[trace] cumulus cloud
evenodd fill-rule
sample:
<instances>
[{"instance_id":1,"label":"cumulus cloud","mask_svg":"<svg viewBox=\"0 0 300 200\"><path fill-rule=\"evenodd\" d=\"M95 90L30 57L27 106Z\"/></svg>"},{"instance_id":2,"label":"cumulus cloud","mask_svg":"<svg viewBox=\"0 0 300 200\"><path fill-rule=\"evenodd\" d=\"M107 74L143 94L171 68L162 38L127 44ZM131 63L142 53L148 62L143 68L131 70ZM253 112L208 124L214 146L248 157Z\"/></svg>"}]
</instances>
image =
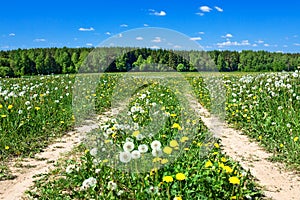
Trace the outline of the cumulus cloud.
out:
<instances>
[{"instance_id":1,"label":"cumulus cloud","mask_svg":"<svg viewBox=\"0 0 300 200\"><path fill-rule=\"evenodd\" d=\"M261 44L265 43L264 42L263 40L259 40L257 41L256 42L256 43Z\"/></svg>"},{"instance_id":2,"label":"cumulus cloud","mask_svg":"<svg viewBox=\"0 0 300 200\"><path fill-rule=\"evenodd\" d=\"M267 44L264 44L265 47L269 47L271 45Z\"/></svg>"},{"instance_id":3,"label":"cumulus cloud","mask_svg":"<svg viewBox=\"0 0 300 200\"><path fill-rule=\"evenodd\" d=\"M159 49L160 47L155 45L150 47L152 49Z\"/></svg>"},{"instance_id":4,"label":"cumulus cloud","mask_svg":"<svg viewBox=\"0 0 300 200\"><path fill-rule=\"evenodd\" d=\"M93 44L91 43L86 43L86 46L93 46Z\"/></svg>"},{"instance_id":5,"label":"cumulus cloud","mask_svg":"<svg viewBox=\"0 0 300 200\"><path fill-rule=\"evenodd\" d=\"M228 35L227 33L224 37L223 35L222 38L232 38L233 36L234 35L228 33Z\"/></svg>"},{"instance_id":6,"label":"cumulus cloud","mask_svg":"<svg viewBox=\"0 0 300 200\"><path fill-rule=\"evenodd\" d=\"M107 32L104 34L108 35L111 35L111 32Z\"/></svg>"},{"instance_id":7,"label":"cumulus cloud","mask_svg":"<svg viewBox=\"0 0 300 200\"><path fill-rule=\"evenodd\" d=\"M33 40L35 41L33 42L45 42L47 40L43 38L38 38Z\"/></svg>"},{"instance_id":8,"label":"cumulus cloud","mask_svg":"<svg viewBox=\"0 0 300 200\"><path fill-rule=\"evenodd\" d=\"M157 43L163 42L162 41L160 37L154 37L156 38L151 41Z\"/></svg>"},{"instance_id":9,"label":"cumulus cloud","mask_svg":"<svg viewBox=\"0 0 300 200\"><path fill-rule=\"evenodd\" d=\"M198 41L203 39L200 37L191 37L190 40L194 41Z\"/></svg>"},{"instance_id":10,"label":"cumulus cloud","mask_svg":"<svg viewBox=\"0 0 300 200\"><path fill-rule=\"evenodd\" d=\"M195 13L197 14L195 15L204 16L204 13L198 12L199 13Z\"/></svg>"},{"instance_id":11,"label":"cumulus cloud","mask_svg":"<svg viewBox=\"0 0 300 200\"><path fill-rule=\"evenodd\" d=\"M136 40L141 41L144 39L143 37L139 36L140 37L136 37Z\"/></svg>"},{"instance_id":12,"label":"cumulus cloud","mask_svg":"<svg viewBox=\"0 0 300 200\"><path fill-rule=\"evenodd\" d=\"M14 33L10 33L9 36L13 37L13 36L17 35Z\"/></svg>"},{"instance_id":13,"label":"cumulus cloud","mask_svg":"<svg viewBox=\"0 0 300 200\"><path fill-rule=\"evenodd\" d=\"M204 34L206 33L204 32L198 32L198 33L203 35Z\"/></svg>"},{"instance_id":14,"label":"cumulus cloud","mask_svg":"<svg viewBox=\"0 0 300 200\"><path fill-rule=\"evenodd\" d=\"M217 46L220 48L227 46L247 46L251 45L248 40L244 40L241 42L236 42L238 41L231 42L233 41L228 41L220 43L217 43Z\"/></svg>"},{"instance_id":15,"label":"cumulus cloud","mask_svg":"<svg viewBox=\"0 0 300 200\"><path fill-rule=\"evenodd\" d=\"M219 12L223 12L223 9L217 6L213 7Z\"/></svg>"},{"instance_id":16,"label":"cumulus cloud","mask_svg":"<svg viewBox=\"0 0 300 200\"><path fill-rule=\"evenodd\" d=\"M143 24L144 27L148 27L150 25L146 24Z\"/></svg>"},{"instance_id":17,"label":"cumulus cloud","mask_svg":"<svg viewBox=\"0 0 300 200\"><path fill-rule=\"evenodd\" d=\"M82 28L82 27L77 30L82 31L94 31L96 30L92 27L88 28Z\"/></svg>"},{"instance_id":18,"label":"cumulus cloud","mask_svg":"<svg viewBox=\"0 0 300 200\"><path fill-rule=\"evenodd\" d=\"M128 27L128 25L126 24L121 24L120 27Z\"/></svg>"},{"instance_id":19,"label":"cumulus cloud","mask_svg":"<svg viewBox=\"0 0 300 200\"><path fill-rule=\"evenodd\" d=\"M203 12L210 12L212 9L210 7L206 6L201 6L199 9Z\"/></svg>"},{"instance_id":20,"label":"cumulus cloud","mask_svg":"<svg viewBox=\"0 0 300 200\"><path fill-rule=\"evenodd\" d=\"M300 43L294 43L295 46L300 46Z\"/></svg>"},{"instance_id":21,"label":"cumulus cloud","mask_svg":"<svg viewBox=\"0 0 300 200\"><path fill-rule=\"evenodd\" d=\"M149 9L150 13L150 15L161 16L165 16L168 14L164 11L159 11L159 12L155 10L151 9Z\"/></svg>"}]
</instances>

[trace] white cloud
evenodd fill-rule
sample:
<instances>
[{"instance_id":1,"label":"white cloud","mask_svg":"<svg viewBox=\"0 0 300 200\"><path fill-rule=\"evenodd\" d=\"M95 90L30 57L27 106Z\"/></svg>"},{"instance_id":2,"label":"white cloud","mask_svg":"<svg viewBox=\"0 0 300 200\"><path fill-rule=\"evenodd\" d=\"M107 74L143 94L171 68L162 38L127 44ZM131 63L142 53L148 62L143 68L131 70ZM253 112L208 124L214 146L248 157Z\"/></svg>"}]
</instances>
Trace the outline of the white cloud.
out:
<instances>
[{"instance_id":1,"label":"white cloud","mask_svg":"<svg viewBox=\"0 0 300 200\"><path fill-rule=\"evenodd\" d=\"M256 43L261 44L265 43L264 42L263 40L259 40L257 41L256 42Z\"/></svg>"},{"instance_id":2,"label":"white cloud","mask_svg":"<svg viewBox=\"0 0 300 200\"><path fill-rule=\"evenodd\" d=\"M283 45L283 47L287 48L289 46L287 45ZM299 43L299 45L300 45L300 44Z\"/></svg>"},{"instance_id":3,"label":"white cloud","mask_svg":"<svg viewBox=\"0 0 300 200\"><path fill-rule=\"evenodd\" d=\"M219 12L223 12L223 9L217 6L213 7Z\"/></svg>"},{"instance_id":4,"label":"white cloud","mask_svg":"<svg viewBox=\"0 0 300 200\"><path fill-rule=\"evenodd\" d=\"M150 15L161 16L166 16L167 15L165 11L161 11L159 12L152 9L149 9L150 13Z\"/></svg>"},{"instance_id":5,"label":"white cloud","mask_svg":"<svg viewBox=\"0 0 300 200\"><path fill-rule=\"evenodd\" d=\"M156 38L151 41L157 43L163 42L162 41L160 37L154 37Z\"/></svg>"},{"instance_id":6,"label":"white cloud","mask_svg":"<svg viewBox=\"0 0 300 200\"><path fill-rule=\"evenodd\" d=\"M104 33L107 35L111 35L111 33L109 32Z\"/></svg>"},{"instance_id":7,"label":"white cloud","mask_svg":"<svg viewBox=\"0 0 300 200\"><path fill-rule=\"evenodd\" d=\"M259 46L256 44L251 45L254 47L255 47Z\"/></svg>"},{"instance_id":8,"label":"white cloud","mask_svg":"<svg viewBox=\"0 0 300 200\"><path fill-rule=\"evenodd\" d=\"M136 37L136 40L141 41L145 38L138 36L140 37Z\"/></svg>"},{"instance_id":9,"label":"white cloud","mask_svg":"<svg viewBox=\"0 0 300 200\"><path fill-rule=\"evenodd\" d=\"M200 37L191 37L190 40L194 41L198 41L203 39Z\"/></svg>"},{"instance_id":10,"label":"white cloud","mask_svg":"<svg viewBox=\"0 0 300 200\"><path fill-rule=\"evenodd\" d=\"M82 31L94 31L96 30L92 27L88 28L80 28L77 30Z\"/></svg>"},{"instance_id":11,"label":"white cloud","mask_svg":"<svg viewBox=\"0 0 300 200\"><path fill-rule=\"evenodd\" d=\"M93 46L93 44L91 43L86 43L86 46Z\"/></svg>"},{"instance_id":12,"label":"white cloud","mask_svg":"<svg viewBox=\"0 0 300 200\"><path fill-rule=\"evenodd\" d=\"M264 44L265 47L269 47L271 45L267 44Z\"/></svg>"},{"instance_id":13,"label":"white cloud","mask_svg":"<svg viewBox=\"0 0 300 200\"><path fill-rule=\"evenodd\" d=\"M198 12L200 13L196 13L196 15L203 16L204 16L204 13Z\"/></svg>"},{"instance_id":14,"label":"white cloud","mask_svg":"<svg viewBox=\"0 0 300 200\"><path fill-rule=\"evenodd\" d=\"M144 27L148 27L150 25L146 24L143 24Z\"/></svg>"},{"instance_id":15,"label":"white cloud","mask_svg":"<svg viewBox=\"0 0 300 200\"><path fill-rule=\"evenodd\" d=\"M206 6L201 6L199 9L203 12L210 12L212 9L210 7Z\"/></svg>"},{"instance_id":16,"label":"white cloud","mask_svg":"<svg viewBox=\"0 0 300 200\"><path fill-rule=\"evenodd\" d=\"M206 33L204 32L198 32L198 33L203 35L204 34Z\"/></svg>"},{"instance_id":17,"label":"white cloud","mask_svg":"<svg viewBox=\"0 0 300 200\"><path fill-rule=\"evenodd\" d=\"M17 35L14 33L10 33L9 36L13 37L13 36Z\"/></svg>"},{"instance_id":18,"label":"white cloud","mask_svg":"<svg viewBox=\"0 0 300 200\"><path fill-rule=\"evenodd\" d=\"M152 49L159 49L160 47L155 45L150 47Z\"/></svg>"},{"instance_id":19,"label":"white cloud","mask_svg":"<svg viewBox=\"0 0 300 200\"><path fill-rule=\"evenodd\" d=\"M33 42L45 42L47 40L43 38L38 38L33 40L35 41Z\"/></svg>"},{"instance_id":20,"label":"white cloud","mask_svg":"<svg viewBox=\"0 0 300 200\"><path fill-rule=\"evenodd\" d=\"M223 35L222 38L232 38L233 36L234 35L228 33L228 35L227 33L224 37Z\"/></svg>"},{"instance_id":21,"label":"white cloud","mask_svg":"<svg viewBox=\"0 0 300 200\"><path fill-rule=\"evenodd\" d=\"M174 45L173 48L178 49L183 48L179 45Z\"/></svg>"},{"instance_id":22,"label":"white cloud","mask_svg":"<svg viewBox=\"0 0 300 200\"><path fill-rule=\"evenodd\" d=\"M120 27L128 27L128 25L126 24L121 24Z\"/></svg>"},{"instance_id":23,"label":"white cloud","mask_svg":"<svg viewBox=\"0 0 300 200\"><path fill-rule=\"evenodd\" d=\"M217 43L217 46L220 48L227 46L247 46L251 45L248 40L244 40L241 42L236 42L238 41L231 42L233 41L228 41L220 43Z\"/></svg>"},{"instance_id":24,"label":"white cloud","mask_svg":"<svg viewBox=\"0 0 300 200\"><path fill-rule=\"evenodd\" d=\"M294 43L295 46L300 46L300 43Z\"/></svg>"}]
</instances>

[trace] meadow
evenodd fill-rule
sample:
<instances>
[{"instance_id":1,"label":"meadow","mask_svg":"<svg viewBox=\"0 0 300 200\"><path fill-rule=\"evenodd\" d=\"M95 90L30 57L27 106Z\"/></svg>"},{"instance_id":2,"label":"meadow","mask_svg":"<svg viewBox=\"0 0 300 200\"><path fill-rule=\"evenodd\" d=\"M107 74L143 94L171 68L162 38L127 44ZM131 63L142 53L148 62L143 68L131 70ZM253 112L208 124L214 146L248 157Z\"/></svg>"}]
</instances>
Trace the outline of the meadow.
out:
<instances>
[{"instance_id":1,"label":"meadow","mask_svg":"<svg viewBox=\"0 0 300 200\"><path fill-rule=\"evenodd\" d=\"M122 74L108 74L100 77L87 75L84 79L75 75L55 76L39 76L16 79L0 79L0 118L1 122L0 133L0 180L11 178L6 163L10 158L32 156L56 138L88 118L95 117L109 109L112 105L122 107L122 102L127 102L128 106L124 107L117 116L104 123L99 124L99 129L90 132L81 146L77 149L76 154L61 162L57 169L36 182L35 189L28 192L31 197L42 199L123 199L253 199L261 197L261 192L250 173L246 171L237 163L222 153L220 141L212 136L190 106L184 90L177 86L187 82L201 104L211 110L214 99L207 88L217 91L225 89L224 104L225 119L230 123L258 141L275 155L272 159L283 161L291 167L297 168L299 164L299 116L298 111L300 96L297 86L299 85L299 71L291 73L239 74L218 76L212 79L209 73L203 78L195 73L184 74L184 78L164 75L164 81L152 74L136 76L129 74L130 84L122 84ZM131 92L133 85L138 86L136 92ZM175 87L169 89L170 84Z\"/></svg>"}]
</instances>

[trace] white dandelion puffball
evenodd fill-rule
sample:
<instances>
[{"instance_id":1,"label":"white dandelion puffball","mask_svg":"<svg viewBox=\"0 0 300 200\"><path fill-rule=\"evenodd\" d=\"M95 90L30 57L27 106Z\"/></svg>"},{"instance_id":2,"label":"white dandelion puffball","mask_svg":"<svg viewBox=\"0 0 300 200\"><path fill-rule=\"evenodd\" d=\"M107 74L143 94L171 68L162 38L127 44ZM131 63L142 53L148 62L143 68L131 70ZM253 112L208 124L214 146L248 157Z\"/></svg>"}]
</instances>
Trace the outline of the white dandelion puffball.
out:
<instances>
[{"instance_id":1,"label":"white dandelion puffball","mask_svg":"<svg viewBox=\"0 0 300 200\"><path fill-rule=\"evenodd\" d=\"M98 149L96 148L94 148L90 150L90 154L94 157L97 155Z\"/></svg>"},{"instance_id":2,"label":"white dandelion puffball","mask_svg":"<svg viewBox=\"0 0 300 200\"><path fill-rule=\"evenodd\" d=\"M158 157L162 156L162 152L161 149L153 149L152 152L153 157Z\"/></svg>"},{"instance_id":3,"label":"white dandelion puffball","mask_svg":"<svg viewBox=\"0 0 300 200\"><path fill-rule=\"evenodd\" d=\"M140 151L136 150L135 150L131 152L131 155L132 159L138 159L142 156L141 155Z\"/></svg>"},{"instance_id":4,"label":"white dandelion puffball","mask_svg":"<svg viewBox=\"0 0 300 200\"><path fill-rule=\"evenodd\" d=\"M107 186L109 190L116 190L117 188L117 184L115 182L111 181L109 181L108 184L108 186Z\"/></svg>"},{"instance_id":5,"label":"white dandelion puffball","mask_svg":"<svg viewBox=\"0 0 300 200\"><path fill-rule=\"evenodd\" d=\"M159 150L161 148L161 144L160 141L154 140L151 144L151 148L154 150Z\"/></svg>"},{"instance_id":6,"label":"white dandelion puffball","mask_svg":"<svg viewBox=\"0 0 300 200\"><path fill-rule=\"evenodd\" d=\"M82 184L81 189L84 190L94 186L97 184L97 180L95 178L91 177L85 180L84 181Z\"/></svg>"},{"instance_id":7,"label":"white dandelion puffball","mask_svg":"<svg viewBox=\"0 0 300 200\"><path fill-rule=\"evenodd\" d=\"M131 158L131 153L129 152L124 151L126 152L121 152L119 156L120 160L122 163L126 163L130 162Z\"/></svg>"},{"instance_id":8,"label":"white dandelion puffball","mask_svg":"<svg viewBox=\"0 0 300 200\"><path fill-rule=\"evenodd\" d=\"M143 145L139 145L138 148L139 152L142 153L146 153L148 150L148 146L145 144L141 144Z\"/></svg>"},{"instance_id":9,"label":"white dandelion puffball","mask_svg":"<svg viewBox=\"0 0 300 200\"><path fill-rule=\"evenodd\" d=\"M126 152L131 152L134 148L134 143L132 142L128 142L130 141L126 142L123 146L123 150Z\"/></svg>"}]
</instances>

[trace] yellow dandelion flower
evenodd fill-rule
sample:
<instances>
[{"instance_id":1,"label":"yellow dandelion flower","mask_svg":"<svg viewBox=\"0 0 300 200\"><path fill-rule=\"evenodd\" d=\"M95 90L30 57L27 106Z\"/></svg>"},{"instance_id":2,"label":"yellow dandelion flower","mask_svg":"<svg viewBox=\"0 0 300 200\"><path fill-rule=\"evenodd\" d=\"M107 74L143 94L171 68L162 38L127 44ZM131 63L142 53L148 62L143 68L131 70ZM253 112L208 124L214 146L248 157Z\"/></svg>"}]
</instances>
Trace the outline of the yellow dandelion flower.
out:
<instances>
[{"instance_id":1,"label":"yellow dandelion flower","mask_svg":"<svg viewBox=\"0 0 300 200\"><path fill-rule=\"evenodd\" d=\"M64 124L64 121L60 121L61 124Z\"/></svg>"},{"instance_id":2,"label":"yellow dandelion flower","mask_svg":"<svg viewBox=\"0 0 300 200\"><path fill-rule=\"evenodd\" d=\"M213 166L212 162L209 160L205 163L205 167L207 168Z\"/></svg>"},{"instance_id":3,"label":"yellow dandelion flower","mask_svg":"<svg viewBox=\"0 0 300 200\"><path fill-rule=\"evenodd\" d=\"M1 115L2 118L6 118L8 116L6 115Z\"/></svg>"},{"instance_id":4,"label":"yellow dandelion flower","mask_svg":"<svg viewBox=\"0 0 300 200\"><path fill-rule=\"evenodd\" d=\"M153 168L150 172L150 174L151 176L158 172L158 168Z\"/></svg>"},{"instance_id":5,"label":"yellow dandelion flower","mask_svg":"<svg viewBox=\"0 0 300 200\"><path fill-rule=\"evenodd\" d=\"M138 130L136 131L134 131L132 135L135 137L137 137L140 133Z\"/></svg>"},{"instance_id":6,"label":"yellow dandelion flower","mask_svg":"<svg viewBox=\"0 0 300 200\"><path fill-rule=\"evenodd\" d=\"M174 147L178 147L179 145L177 141L176 140L172 140L171 142L170 140L170 146L174 148Z\"/></svg>"},{"instance_id":7,"label":"yellow dandelion flower","mask_svg":"<svg viewBox=\"0 0 300 200\"><path fill-rule=\"evenodd\" d=\"M178 116L175 114L170 114L171 118L172 117Z\"/></svg>"},{"instance_id":8,"label":"yellow dandelion flower","mask_svg":"<svg viewBox=\"0 0 300 200\"><path fill-rule=\"evenodd\" d=\"M89 151L89 149L86 149L84 153L87 154Z\"/></svg>"},{"instance_id":9,"label":"yellow dandelion flower","mask_svg":"<svg viewBox=\"0 0 300 200\"><path fill-rule=\"evenodd\" d=\"M232 168L228 166L224 166L223 168L226 172L227 173L232 173L233 171L233 169Z\"/></svg>"},{"instance_id":10,"label":"yellow dandelion flower","mask_svg":"<svg viewBox=\"0 0 300 200\"><path fill-rule=\"evenodd\" d=\"M165 164L168 163L168 159L162 159L161 162L161 164Z\"/></svg>"},{"instance_id":11,"label":"yellow dandelion flower","mask_svg":"<svg viewBox=\"0 0 300 200\"><path fill-rule=\"evenodd\" d=\"M106 163L108 162L108 159L106 159L101 162Z\"/></svg>"},{"instance_id":12,"label":"yellow dandelion flower","mask_svg":"<svg viewBox=\"0 0 300 200\"><path fill-rule=\"evenodd\" d=\"M262 136L261 135L257 138L260 140L262 140Z\"/></svg>"},{"instance_id":13,"label":"yellow dandelion flower","mask_svg":"<svg viewBox=\"0 0 300 200\"><path fill-rule=\"evenodd\" d=\"M3 107L2 103L1 105L0 103L0 109L4 108Z\"/></svg>"},{"instance_id":14,"label":"yellow dandelion flower","mask_svg":"<svg viewBox=\"0 0 300 200\"><path fill-rule=\"evenodd\" d=\"M215 148L220 148L220 147L218 143L214 143Z\"/></svg>"},{"instance_id":15,"label":"yellow dandelion flower","mask_svg":"<svg viewBox=\"0 0 300 200\"><path fill-rule=\"evenodd\" d=\"M9 111L11 109L13 108L13 105L10 105L7 107Z\"/></svg>"},{"instance_id":16,"label":"yellow dandelion flower","mask_svg":"<svg viewBox=\"0 0 300 200\"><path fill-rule=\"evenodd\" d=\"M40 110L40 107L35 107L35 110L38 110L36 111Z\"/></svg>"},{"instance_id":17,"label":"yellow dandelion flower","mask_svg":"<svg viewBox=\"0 0 300 200\"><path fill-rule=\"evenodd\" d=\"M173 177L171 176L164 176L163 179L163 181L168 183L173 181Z\"/></svg>"},{"instance_id":18,"label":"yellow dandelion flower","mask_svg":"<svg viewBox=\"0 0 300 200\"><path fill-rule=\"evenodd\" d=\"M9 150L10 147L9 146L5 146L5 150Z\"/></svg>"},{"instance_id":19,"label":"yellow dandelion flower","mask_svg":"<svg viewBox=\"0 0 300 200\"><path fill-rule=\"evenodd\" d=\"M164 146L163 152L169 155L172 153L173 149L170 147L166 146L165 148Z\"/></svg>"},{"instance_id":20,"label":"yellow dandelion flower","mask_svg":"<svg viewBox=\"0 0 300 200\"><path fill-rule=\"evenodd\" d=\"M181 181L186 179L186 178L185 174L181 173L177 173L176 176L176 180L177 180Z\"/></svg>"},{"instance_id":21,"label":"yellow dandelion flower","mask_svg":"<svg viewBox=\"0 0 300 200\"><path fill-rule=\"evenodd\" d=\"M182 143L188 141L190 139L186 136L184 136L180 139L180 143L181 141Z\"/></svg>"},{"instance_id":22,"label":"yellow dandelion flower","mask_svg":"<svg viewBox=\"0 0 300 200\"><path fill-rule=\"evenodd\" d=\"M240 181L238 177L234 176L235 177L231 177L230 176L229 181L231 184L235 184L239 185L240 183Z\"/></svg>"},{"instance_id":23,"label":"yellow dandelion flower","mask_svg":"<svg viewBox=\"0 0 300 200\"><path fill-rule=\"evenodd\" d=\"M155 163L155 162L159 162L163 159L158 157L156 158L154 158L152 162Z\"/></svg>"},{"instance_id":24,"label":"yellow dandelion flower","mask_svg":"<svg viewBox=\"0 0 300 200\"><path fill-rule=\"evenodd\" d=\"M174 197L174 199L172 200L182 200L182 197L177 196L179 197Z\"/></svg>"},{"instance_id":25,"label":"yellow dandelion flower","mask_svg":"<svg viewBox=\"0 0 300 200\"><path fill-rule=\"evenodd\" d=\"M180 130L182 130L181 126L177 123L174 123L172 126L172 128Z\"/></svg>"},{"instance_id":26,"label":"yellow dandelion flower","mask_svg":"<svg viewBox=\"0 0 300 200\"><path fill-rule=\"evenodd\" d=\"M281 143L280 146L282 148L285 146Z\"/></svg>"},{"instance_id":27,"label":"yellow dandelion flower","mask_svg":"<svg viewBox=\"0 0 300 200\"><path fill-rule=\"evenodd\" d=\"M299 137L296 137L293 139L295 143L296 142L299 140Z\"/></svg>"},{"instance_id":28,"label":"yellow dandelion flower","mask_svg":"<svg viewBox=\"0 0 300 200\"><path fill-rule=\"evenodd\" d=\"M222 157L221 160L223 162L227 162L227 159L224 157Z\"/></svg>"}]
</instances>

